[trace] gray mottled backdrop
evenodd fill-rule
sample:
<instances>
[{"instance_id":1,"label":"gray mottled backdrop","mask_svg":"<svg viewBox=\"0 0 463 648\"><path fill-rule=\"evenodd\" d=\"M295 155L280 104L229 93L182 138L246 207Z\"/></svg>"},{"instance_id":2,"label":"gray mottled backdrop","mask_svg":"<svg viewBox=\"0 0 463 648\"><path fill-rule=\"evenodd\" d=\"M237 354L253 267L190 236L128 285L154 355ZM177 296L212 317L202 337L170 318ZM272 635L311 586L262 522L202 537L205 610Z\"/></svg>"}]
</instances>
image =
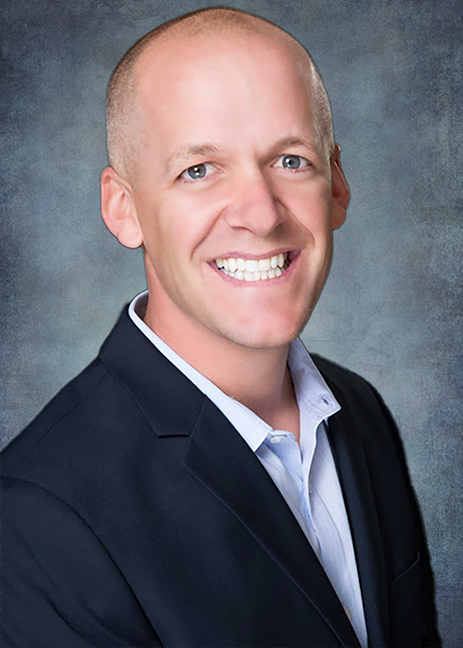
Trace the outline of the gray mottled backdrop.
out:
<instances>
[{"instance_id":1,"label":"gray mottled backdrop","mask_svg":"<svg viewBox=\"0 0 463 648\"><path fill-rule=\"evenodd\" d=\"M361 373L378 387L400 425L412 477L424 515L436 579L440 627L446 648L463 647L462 356L462 111L463 5L462 1L367 0L229 0L230 5L255 12L285 27L311 51L323 75L332 102L336 136L343 148L343 164L353 195L347 222L336 235L336 256L330 280L316 312L303 337L309 347ZM123 52L150 28L181 13L206 6L208 2L153 0L42 0L30 1L3 0L1 11L2 64L1 165L1 325L3 387L2 445L19 432L51 396L92 358L125 302L145 286L141 252L124 250L105 230L99 215L98 173L105 166L104 97L108 76Z\"/></svg>"}]
</instances>

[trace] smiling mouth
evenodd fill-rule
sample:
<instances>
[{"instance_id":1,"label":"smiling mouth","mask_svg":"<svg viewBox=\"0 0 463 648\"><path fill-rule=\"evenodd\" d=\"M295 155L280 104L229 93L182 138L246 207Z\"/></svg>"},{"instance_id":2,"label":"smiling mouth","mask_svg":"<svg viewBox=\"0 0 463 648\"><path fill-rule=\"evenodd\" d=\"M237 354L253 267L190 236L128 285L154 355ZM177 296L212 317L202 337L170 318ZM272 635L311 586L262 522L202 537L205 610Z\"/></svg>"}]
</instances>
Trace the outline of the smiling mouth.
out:
<instances>
[{"instance_id":1,"label":"smiling mouth","mask_svg":"<svg viewBox=\"0 0 463 648\"><path fill-rule=\"evenodd\" d=\"M218 269L225 274L235 279L242 281L257 281L268 280L280 277L287 270L291 263L290 253L284 252L265 259L248 259L231 257L229 258L219 258L214 261Z\"/></svg>"}]
</instances>

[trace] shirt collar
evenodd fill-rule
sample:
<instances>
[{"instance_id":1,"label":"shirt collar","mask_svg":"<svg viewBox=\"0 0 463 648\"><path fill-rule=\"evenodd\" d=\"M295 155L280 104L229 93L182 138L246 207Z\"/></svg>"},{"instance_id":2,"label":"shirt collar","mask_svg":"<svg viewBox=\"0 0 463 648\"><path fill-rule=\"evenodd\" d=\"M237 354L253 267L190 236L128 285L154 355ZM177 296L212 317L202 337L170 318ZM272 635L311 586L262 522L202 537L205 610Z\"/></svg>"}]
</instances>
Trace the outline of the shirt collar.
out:
<instances>
[{"instance_id":1,"label":"shirt collar","mask_svg":"<svg viewBox=\"0 0 463 648\"><path fill-rule=\"evenodd\" d=\"M175 366L188 378L218 407L251 448L255 452L274 429L244 405L227 395L187 362L172 349L151 329L147 326L143 320L148 300L148 291L144 291L134 298L129 306L129 315L133 322L141 331L157 348ZM288 359L288 363L299 407L321 421L326 419L341 408L340 407L301 341L297 339L290 344Z\"/></svg>"}]
</instances>

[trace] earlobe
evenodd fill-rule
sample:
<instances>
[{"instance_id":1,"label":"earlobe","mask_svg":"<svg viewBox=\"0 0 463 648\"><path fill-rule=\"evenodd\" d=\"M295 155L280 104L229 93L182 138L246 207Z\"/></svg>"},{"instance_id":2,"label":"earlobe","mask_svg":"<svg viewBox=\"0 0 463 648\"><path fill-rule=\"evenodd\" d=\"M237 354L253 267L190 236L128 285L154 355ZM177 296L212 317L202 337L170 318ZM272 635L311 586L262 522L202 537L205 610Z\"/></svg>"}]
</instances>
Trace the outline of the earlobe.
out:
<instances>
[{"instance_id":1,"label":"earlobe","mask_svg":"<svg viewBox=\"0 0 463 648\"><path fill-rule=\"evenodd\" d=\"M143 242L143 237L138 221L136 209L132 197L130 185L120 177L112 167L107 167L102 171L100 179L101 195L101 211L103 220L110 231L119 241L123 245L130 248L138 248Z\"/></svg>"},{"instance_id":2,"label":"earlobe","mask_svg":"<svg viewBox=\"0 0 463 648\"><path fill-rule=\"evenodd\" d=\"M340 148L336 143L335 148L330 160L331 170L332 196L333 201L332 206L332 228L337 229L344 223L346 216L346 212L350 199L350 191L340 164Z\"/></svg>"}]
</instances>

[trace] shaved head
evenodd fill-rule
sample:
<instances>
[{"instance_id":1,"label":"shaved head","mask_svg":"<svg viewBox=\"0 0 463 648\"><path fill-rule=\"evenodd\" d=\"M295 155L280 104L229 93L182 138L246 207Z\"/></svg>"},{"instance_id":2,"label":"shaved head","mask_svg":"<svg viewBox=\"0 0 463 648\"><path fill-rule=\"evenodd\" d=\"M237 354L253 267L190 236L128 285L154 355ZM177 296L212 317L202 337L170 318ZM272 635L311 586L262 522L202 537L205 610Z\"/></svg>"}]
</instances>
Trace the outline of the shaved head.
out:
<instances>
[{"instance_id":1,"label":"shaved head","mask_svg":"<svg viewBox=\"0 0 463 648\"><path fill-rule=\"evenodd\" d=\"M107 143L109 163L119 175L133 183L136 177L138 154L143 141L143 113L138 99L137 88L139 80L137 72L138 64L144 53L167 42L178 40L180 47L182 40L203 37L226 36L235 34L248 35L252 37L265 37L273 41L277 49L286 48L294 58L295 66L304 71L312 99L315 126L320 148L327 159L333 151L334 144L330 105L321 77L310 55L301 44L288 33L267 20L240 10L224 7L216 7L196 11L181 16L159 26L148 33L133 45L123 57L111 76L107 93Z\"/></svg>"}]
</instances>

